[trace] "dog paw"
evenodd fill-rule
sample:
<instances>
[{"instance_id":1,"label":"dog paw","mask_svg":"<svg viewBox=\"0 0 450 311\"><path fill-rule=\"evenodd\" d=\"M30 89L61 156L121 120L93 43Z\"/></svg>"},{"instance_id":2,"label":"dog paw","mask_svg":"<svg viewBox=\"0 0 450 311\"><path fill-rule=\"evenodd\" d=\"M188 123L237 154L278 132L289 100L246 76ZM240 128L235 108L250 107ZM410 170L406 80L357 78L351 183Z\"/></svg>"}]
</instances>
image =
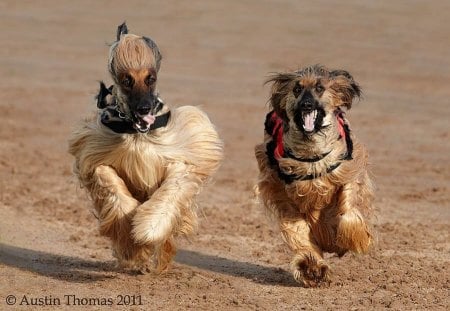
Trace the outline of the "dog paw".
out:
<instances>
[{"instance_id":1,"label":"dog paw","mask_svg":"<svg viewBox=\"0 0 450 311\"><path fill-rule=\"evenodd\" d=\"M165 212L158 213L157 211L153 210L149 211L139 210L138 206L138 211L133 218L133 224L132 235L135 241L139 244L145 244L149 243L154 244L161 244L172 234L173 228L171 217Z\"/></svg>"},{"instance_id":2,"label":"dog paw","mask_svg":"<svg viewBox=\"0 0 450 311\"><path fill-rule=\"evenodd\" d=\"M329 275L330 267L322 260L317 260L316 257L311 254L307 255L296 256L292 262L291 267L293 274L294 279L305 287L309 287L328 286L330 282Z\"/></svg>"},{"instance_id":3,"label":"dog paw","mask_svg":"<svg viewBox=\"0 0 450 311\"><path fill-rule=\"evenodd\" d=\"M152 263L138 263L130 261L120 261L119 264L119 271L122 271L128 273L132 275L139 275L156 274L155 269Z\"/></svg>"}]
</instances>

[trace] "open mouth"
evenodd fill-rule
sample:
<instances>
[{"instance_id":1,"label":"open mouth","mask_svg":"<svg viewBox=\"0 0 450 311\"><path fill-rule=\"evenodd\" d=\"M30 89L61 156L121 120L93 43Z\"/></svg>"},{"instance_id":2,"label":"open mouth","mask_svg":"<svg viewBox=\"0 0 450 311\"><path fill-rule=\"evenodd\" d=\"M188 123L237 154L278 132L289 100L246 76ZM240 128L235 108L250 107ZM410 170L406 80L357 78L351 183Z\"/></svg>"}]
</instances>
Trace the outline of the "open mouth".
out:
<instances>
[{"instance_id":1,"label":"open mouth","mask_svg":"<svg viewBox=\"0 0 450 311\"><path fill-rule=\"evenodd\" d=\"M315 128L315 125L318 113L317 110L311 110L313 111L306 112L302 112L303 128L307 133L313 132Z\"/></svg>"},{"instance_id":2,"label":"open mouth","mask_svg":"<svg viewBox=\"0 0 450 311\"><path fill-rule=\"evenodd\" d=\"M134 123L134 128L140 132L143 133L147 132L150 128L150 127L155 121L156 117L149 112L147 114L137 113L136 112L135 117L136 121Z\"/></svg>"},{"instance_id":3,"label":"open mouth","mask_svg":"<svg viewBox=\"0 0 450 311\"><path fill-rule=\"evenodd\" d=\"M133 126L138 132L145 133L149 131L151 127L155 122L157 112L162 108L163 104L162 100L158 97L156 97L151 105L142 106L137 109L133 112Z\"/></svg>"}]
</instances>

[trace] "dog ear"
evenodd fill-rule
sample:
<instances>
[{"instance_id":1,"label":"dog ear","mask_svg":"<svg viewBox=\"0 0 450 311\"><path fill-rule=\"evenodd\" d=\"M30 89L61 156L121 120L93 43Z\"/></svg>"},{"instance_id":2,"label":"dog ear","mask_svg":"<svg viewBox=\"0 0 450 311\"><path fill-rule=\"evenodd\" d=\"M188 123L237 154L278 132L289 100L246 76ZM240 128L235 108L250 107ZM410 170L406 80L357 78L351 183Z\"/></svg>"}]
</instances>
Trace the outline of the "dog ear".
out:
<instances>
[{"instance_id":1,"label":"dog ear","mask_svg":"<svg viewBox=\"0 0 450 311\"><path fill-rule=\"evenodd\" d=\"M126 34L128 34L128 29L126 23L127 22L123 22L122 24L118 26L117 31L117 41L119 41L121 36L121 35Z\"/></svg>"},{"instance_id":2,"label":"dog ear","mask_svg":"<svg viewBox=\"0 0 450 311\"><path fill-rule=\"evenodd\" d=\"M289 87L290 83L295 79L296 75L292 73L277 73L272 75L269 79L265 81L265 84L272 83L271 91L270 104L271 107L277 114L279 116L286 121L289 121L285 109L285 104L283 100L290 90Z\"/></svg>"},{"instance_id":3,"label":"dog ear","mask_svg":"<svg viewBox=\"0 0 450 311\"><path fill-rule=\"evenodd\" d=\"M162 56L160 51L158 47L154 41L148 37L143 36L142 38L146 43L152 50L155 58L156 64L155 63L157 72L159 72Z\"/></svg>"},{"instance_id":4,"label":"dog ear","mask_svg":"<svg viewBox=\"0 0 450 311\"><path fill-rule=\"evenodd\" d=\"M343 105L348 109L350 109L352 105L353 99L356 97L361 97L361 89L358 83L354 79L352 75L348 71L342 70L334 70L330 72L330 77L334 82L331 87L339 95Z\"/></svg>"},{"instance_id":5,"label":"dog ear","mask_svg":"<svg viewBox=\"0 0 450 311\"><path fill-rule=\"evenodd\" d=\"M107 105L106 98L107 96L112 94L112 85L110 88L106 88L105 83L104 85L103 81L100 81L100 87L99 92L96 97L97 101L97 107L100 109L102 109L106 107Z\"/></svg>"}]
</instances>

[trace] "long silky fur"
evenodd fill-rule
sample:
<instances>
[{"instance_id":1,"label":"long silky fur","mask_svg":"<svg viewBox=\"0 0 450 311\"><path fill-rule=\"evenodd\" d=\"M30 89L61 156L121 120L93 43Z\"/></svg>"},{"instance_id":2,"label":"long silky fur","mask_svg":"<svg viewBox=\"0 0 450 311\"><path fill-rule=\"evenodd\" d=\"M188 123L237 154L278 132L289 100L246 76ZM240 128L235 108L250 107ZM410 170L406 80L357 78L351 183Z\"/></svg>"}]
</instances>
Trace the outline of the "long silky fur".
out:
<instances>
[{"instance_id":1,"label":"long silky fur","mask_svg":"<svg viewBox=\"0 0 450 311\"><path fill-rule=\"evenodd\" d=\"M69 152L75 157L74 171L83 185L89 192L94 202L96 212L100 222L100 232L111 238L115 244L116 254L123 261L137 261L137 265L145 261L145 256L153 252L154 247L169 248L163 245L174 236L191 233L195 230L197 222L195 199L205 181L216 171L222 159L222 144L214 128L205 114L196 107L185 106L171 111L171 118L167 126L156 130L152 134L119 135L102 126L96 116L84 120L79 128L71 135Z\"/></svg>"},{"instance_id":2,"label":"long silky fur","mask_svg":"<svg viewBox=\"0 0 450 311\"><path fill-rule=\"evenodd\" d=\"M316 162L303 162L290 158L282 158L278 160L278 169L287 174L305 175L312 174L318 177L312 180L296 181L289 184L280 179L277 169L269 161L267 153L267 145L272 139L268 132L264 134L264 142L254 147L260 173L257 185L255 189L267 211L278 224L284 241L295 254L291 266L294 278L305 286L316 286L329 281L328 267L323 258L323 252L336 253L341 256L347 251L362 253L367 252L372 242L372 233L366 219L371 215L373 195L373 185L368 173L368 155L366 149L350 134L353 141L353 160L341 160L346 151L345 139L339 139L338 124L332 112L343 107L350 108L353 98L360 95L360 89L347 71L330 71L320 66L312 66L300 71L275 75L269 80L272 84L271 107L283 118L285 125L282 141L299 157L310 158L332 150L324 159ZM293 100L290 94L295 81L301 81L306 85L320 78L324 82L326 90L321 99L330 115L326 121L331 123L320 132L306 138L291 120ZM327 174L326 169L337 162L342 162L338 168ZM348 122L344 117L344 121L348 126Z\"/></svg>"},{"instance_id":3,"label":"long silky fur","mask_svg":"<svg viewBox=\"0 0 450 311\"><path fill-rule=\"evenodd\" d=\"M174 236L191 234L197 227L196 203L195 199L204 184L219 167L223 156L223 145L214 127L205 113L196 107L186 106L171 110L165 105L158 115L166 113L170 110L171 115L167 125L144 134L117 134L101 124L100 114L94 114L80 122L69 140L69 153L75 157L74 172L93 200L95 213L99 221L100 233L110 238L113 244L114 253L124 267L141 270L154 269L161 271L165 270L176 252ZM155 57L147 38L122 33L117 36L121 39L111 47L110 60L110 71L112 75L119 70L139 69L143 66L159 67L159 59Z\"/></svg>"}]
</instances>

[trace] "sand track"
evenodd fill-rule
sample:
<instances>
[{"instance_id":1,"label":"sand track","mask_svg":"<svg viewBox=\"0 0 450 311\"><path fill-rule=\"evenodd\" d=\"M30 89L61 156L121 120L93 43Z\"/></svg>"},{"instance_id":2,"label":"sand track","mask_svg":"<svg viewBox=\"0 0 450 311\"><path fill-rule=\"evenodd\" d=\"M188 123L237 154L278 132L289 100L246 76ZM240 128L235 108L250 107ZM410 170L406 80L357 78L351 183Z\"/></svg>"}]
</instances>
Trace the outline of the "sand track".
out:
<instances>
[{"instance_id":1,"label":"sand track","mask_svg":"<svg viewBox=\"0 0 450 311\"><path fill-rule=\"evenodd\" d=\"M173 1L155 3L148 1L6 1L0 2L0 108L2 115L0 132L0 310L35 309L25 305L6 305L6 296L36 298L49 296L63 300L65 295L75 295L80 298L113 298L116 309L119 295L141 295L143 305L131 309L200 310L254 309L259 310L322 310L411 309L444 310L449 308L450 216L449 120L450 76L450 27L445 23L450 17L450 3L446 1L350 1L335 3L324 1ZM161 276L125 274L116 269L108 241L98 235L95 219L89 210L89 202L71 174L72 159L67 153L67 139L73 125L95 107L93 99L99 79L110 82L106 68L108 43L114 40L116 26L126 19L131 31L149 36L156 40L164 55L159 82L160 95L171 105L199 105L208 113L225 141L226 159L215 180L200 197L202 212L199 231L189 240L179 240L180 250L171 271ZM287 271L290 257L277 232L254 201L252 189L258 175L252 147L261 140L268 90L263 83L269 72L292 69L315 63L349 70L363 87L364 97L348 114L354 131L370 152L373 173L377 184L376 213L377 244L370 254L363 256L348 254L341 259L330 256L332 282L329 288L305 289L297 286ZM78 306L64 305L47 309L78 310Z\"/></svg>"}]
</instances>

